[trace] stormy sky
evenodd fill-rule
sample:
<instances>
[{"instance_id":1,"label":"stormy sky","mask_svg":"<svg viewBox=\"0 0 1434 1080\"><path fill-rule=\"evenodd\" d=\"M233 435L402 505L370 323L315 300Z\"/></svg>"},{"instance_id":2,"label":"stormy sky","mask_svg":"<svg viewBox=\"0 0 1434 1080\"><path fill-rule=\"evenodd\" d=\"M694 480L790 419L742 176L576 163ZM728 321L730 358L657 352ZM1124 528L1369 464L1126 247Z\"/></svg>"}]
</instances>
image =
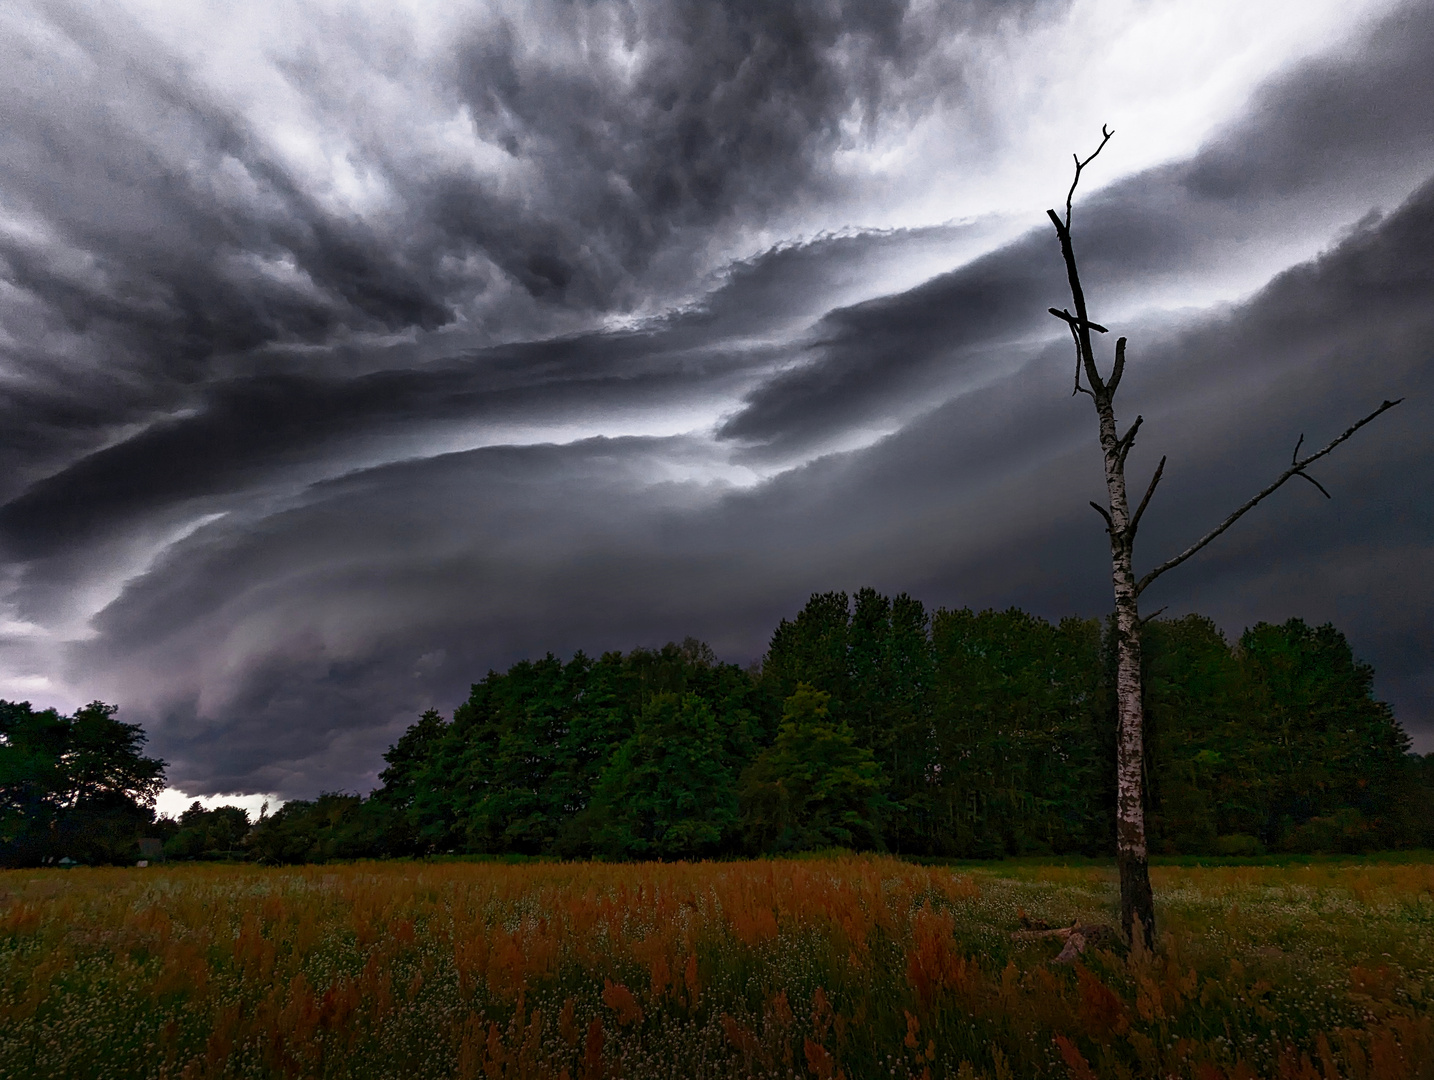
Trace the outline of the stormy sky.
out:
<instances>
[{"instance_id":1,"label":"stormy sky","mask_svg":"<svg viewBox=\"0 0 1434 1080\"><path fill-rule=\"evenodd\" d=\"M1258 620L1332 621L1346 633L1420 750L1434 750L1434 37L1434 3L1387 0L626 0L522 0L448 4L290 1L69 3L10 0L0 23L0 696L67 709L99 697L145 728L184 793L271 792L286 798L372 787L382 751L427 706L450 711L483 674L525 656L631 648L694 635L745 664L811 592L872 586L938 606L1021 607L1051 618L1110 609L1107 542L1088 501L1104 493L1092 408L1071 394L1071 340L1045 309L1069 303L1047 208L1065 200L1073 153L1117 132L1078 190L1073 225L1094 317L1131 341L1119 415L1145 421L1129 466L1134 486L1170 457L1137 547L1137 572L1177 552L1283 469L1298 437L1319 446L1388 397L1407 400L1312 470L1334 497L1291 484L1144 596L1145 607L1211 615L1233 637Z\"/></svg>"}]
</instances>

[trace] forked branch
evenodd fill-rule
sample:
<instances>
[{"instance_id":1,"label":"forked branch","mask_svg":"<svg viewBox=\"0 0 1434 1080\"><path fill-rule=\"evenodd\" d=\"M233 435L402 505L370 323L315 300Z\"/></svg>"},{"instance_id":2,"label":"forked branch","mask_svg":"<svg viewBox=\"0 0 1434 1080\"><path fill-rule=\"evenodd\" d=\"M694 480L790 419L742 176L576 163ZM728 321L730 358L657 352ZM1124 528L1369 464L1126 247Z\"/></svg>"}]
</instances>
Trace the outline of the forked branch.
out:
<instances>
[{"instance_id":1,"label":"forked branch","mask_svg":"<svg viewBox=\"0 0 1434 1080\"><path fill-rule=\"evenodd\" d=\"M1162 574L1187 560L1229 528L1237 520L1294 476L1301 476L1315 483L1323 493L1323 488L1303 471L1307 466L1326 455L1364 426L1401 402L1403 398L1392 401L1386 400L1374 411L1354 424L1322 449L1302 459L1298 458L1298 450L1303 441L1303 435L1297 445L1291 466L1269 485L1237 509L1215 528L1178 555L1157 566L1141 578L1136 587L1137 596Z\"/></svg>"},{"instance_id":2,"label":"forked branch","mask_svg":"<svg viewBox=\"0 0 1434 1080\"><path fill-rule=\"evenodd\" d=\"M1083 359L1079 334L1075 325L1071 323L1069 327L1075 344L1076 356L1073 396L1079 393L1085 393L1093 399L1095 395L1092 391L1081 385L1081 374Z\"/></svg>"},{"instance_id":3,"label":"forked branch","mask_svg":"<svg viewBox=\"0 0 1434 1080\"><path fill-rule=\"evenodd\" d=\"M1122 467L1132 447L1139 429L1143 421L1143 416L1138 414L1134 422L1124 435L1119 437L1114 445L1114 452Z\"/></svg>"},{"instance_id":4,"label":"forked branch","mask_svg":"<svg viewBox=\"0 0 1434 1080\"><path fill-rule=\"evenodd\" d=\"M1075 172L1066 202L1065 223L1066 229L1069 230L1072 208L1073 196L1079 181L1082 170L1093 161L1104 148L1114 134L1106 125L1102 125L1102 132L1103 138L1096 150L1083 161L1077 155L1073 155L1075 162Z\"/></svg>"}]
</instances>

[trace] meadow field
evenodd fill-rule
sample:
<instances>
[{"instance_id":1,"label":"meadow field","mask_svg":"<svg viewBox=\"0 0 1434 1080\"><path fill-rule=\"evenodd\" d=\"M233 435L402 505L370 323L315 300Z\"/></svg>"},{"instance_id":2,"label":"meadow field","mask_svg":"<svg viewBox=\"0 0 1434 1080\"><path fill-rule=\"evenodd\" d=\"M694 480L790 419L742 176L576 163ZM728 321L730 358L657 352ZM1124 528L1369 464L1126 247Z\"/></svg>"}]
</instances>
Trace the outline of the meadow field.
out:
<instances>
[{"instance_id":1,"label":"meadow field","mask_svg":"<svg viewBox=\"0 0 1434 1080\"><path fill-rule=\"evenodd\" d=\"M1114 919L1114 872L1105 866L1031 863L929 868L877 856L692 864L530 864L383 862L289 868L214 865L0 872L0 1078L176 1077L755 1078L1197 1077L1390 1078L1434 1076L1434 861L1347 860L1285 865L1154 868L1162 947L1154 954L1087 953L1074 967L1052 967L1058 941L1012 941L1021 914L1053 924Z\"/></svg>"}]
</instances>

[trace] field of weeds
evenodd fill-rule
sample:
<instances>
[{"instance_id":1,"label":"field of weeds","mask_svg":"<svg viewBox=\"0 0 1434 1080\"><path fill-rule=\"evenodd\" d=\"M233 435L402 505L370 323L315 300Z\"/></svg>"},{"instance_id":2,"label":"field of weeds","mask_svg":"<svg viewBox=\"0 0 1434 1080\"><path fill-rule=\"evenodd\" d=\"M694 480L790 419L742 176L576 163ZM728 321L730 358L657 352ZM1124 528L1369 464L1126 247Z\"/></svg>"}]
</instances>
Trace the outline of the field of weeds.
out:
<instances>
[{"instance_id":1,"label":"field of weeds","mask_svg":"<svg viewBox=\"0 0 1434 1080\"><path fill-rule=\"evenodd\" d=\"M1054 924L1113 920L1114 872L1100 866L919 867L883 857L689 865L378 863L290 869L221 866L0 873L0 1074L4 1077L632 1077L1005 1078L1114 1076L1356 1078L1434 1077L1434 864L1361 862L1153 870L1163 946L1155 956L1095 952L1073 967L1051 967L1058 942L1011 940L1021 913Z\"/></svg>"}]
</instances>

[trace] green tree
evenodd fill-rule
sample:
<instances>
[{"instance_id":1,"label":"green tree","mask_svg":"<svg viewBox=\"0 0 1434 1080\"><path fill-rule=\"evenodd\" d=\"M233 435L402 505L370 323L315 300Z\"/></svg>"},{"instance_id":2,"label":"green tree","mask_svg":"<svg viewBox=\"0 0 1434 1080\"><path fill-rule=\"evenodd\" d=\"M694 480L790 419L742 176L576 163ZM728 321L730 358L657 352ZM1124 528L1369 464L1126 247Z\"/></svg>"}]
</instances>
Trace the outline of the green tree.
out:
<instances>
[{"instance_id":1,"label":"green tree","mask_svg":"<svg viewBox=\"0 0 1434 1080\"><path fill-rule=\"evenodd\" d=\"M65 718L52 709L35 712L28 703L0 702L0 859L10 865L33 865L67 856L85 862L120 862L133 856L141 829L153 820L153 801L163 786L165 761L142 756L145 735L139 725L123 724L115 718L116 707L95 701Z\"/></svg>"},{"instance_id":2,"label":"green tree","mask_svg":"<svg viewBox=\"0 0 1434 1080\"><path fill-rule=\"evenodd\" d=\"M378 776L383 785L380 790L385 798L396 807L405 808L412 804L424 774L438 743L447 731L447 723L436 709L428 709L420 717L383 756L387 766Z\"/></svg>"},{"instance_id":3,"label":"green tree","mask_svg":"<svg viewBox=\"0 0 1434 1080\"><path fill-rule=\"evenodd\" d=\"M178 831L164 843L165 857L173 859L219 858L230 856L239 851L246 844L250 828L248 813L242 807L220 806L208 811L196 800L180 815Z\"/></svg>"},{"instance_id":4,"label":"green tree","mask_svg":"<svg viewBox=\"0 0 1434 1080\"><path fill-rule=\"evenodd\" d=\"M1179 620L1154 620L1143 629L1143 682L1150 811L1148 819L1152 848L1169 853L1207 853L1220 851L1220 839L1256 838L1265 825L1268 765L1250 716L1251 703L1246 676L1223 634L1210 619L1192 614Z\"/></svg>"},{"instance_id":5,"label":"green tree","mask_svg":"<svg viewBox=\"0 0 1434 1080\"><path fill-rule=\"evenodd\" d=\"M1108 723L1110 698L1105 679L1099 623L1071 618L1054 625L1016 609L1001 612L942 609L932 619L937 668L933 720L935 749L922 802L933 853L985 857L1036 851L1108 851L1111 793L1107 777L1111 748L1101 732Z\"/></svg>"},{"instance_id":6,"label":"green tree","mask_svg":"<svg viewBox=\"0 0 1434 1080\"><path fill-rule=\"evenodd\" d=\"M702 696L664 692L654 695L644 708L635 733L622 744L603 774L595 796L593 842L600 852L627 857L690 858L719 853L732 835L738 822L736 787L729 752L738 718L720 715Z\"/></svg>"},{"instance_id":7,"label":"green tree","mask_svg":"<svg viewBox=\"0 0 1434 1080\"><path fill-rule=\"evenodd\" d=\"M1434 752L1422 756L1411 754L1406 758L1404 780L1400 787L1398 804L1400 808L1398 833L1394 839L1398 846L1434 847Z\"/></svg>"},{"instance_id":8,"label":"green tree","mask_svg":"<svg viewBox=\"0 0 1434 1080\"><path fill-rule=\"evenodd\" d=\"M373 836L376 854L411 855L433 850L436 846L433 837L423 835L419 827L419 804L433 782L434 760L448 731L448 724L436 709L428 709L383 756L387 767L378 774L383 786L373 792L365 807L365 817Z\"/></svg>"},{"instance_id":9,"label":"green tree","mask_svg":"<svg viewBox=\"0 0 1434 1080\"><path fill-rule=\"evenodd\" d=\"M899 850L923 850L926 845L920 796L933 755L931 713L935 666L930 637L930 621L922 604L904 593L891 599L870 588L862 588L852 597L840 592L813 594L794 620L782 620L772 638L761 669L761 686L777 702L790 697L802 682L830 695L829 710L832 719L848 723L858 745L872 751L889 781L888 793L898 805L886 818L887 844Z\"/></svg>"},{"instance_id":10,"label":"green tree","mask_svg":"<svg viewBox=\"0 0 1434 1080\"><path fill-rule=\"evenodd\" d=\"M1258 742L1265 759L1260 763L1269 780L1263 830L1265 842L1305 848L1339 847L1353 850L1375 844L1395 808L1391 799L1405 773L1409 740L1387 705L1373 697L1373 668L1355 659L1345 636L1330 624L1312 628L1297 618L1280 625L1261 623L1247 630L1239 642L1239 660L1250 684L1252 729L1247 737Z\"/></svg>"},{"instance_id":11,"label":"green tree","mask_svg":"<svg viewBox=\"0 0 1434 1080\"><path fill-rule=\"evenodd\" d=\"M249 841L250 849L261 862L272 864L322 863L332 860L367 857L375 854L372 832L364 818L365 801L358 795L326 791L315 800L294 800L287 802L275 813L264 818L255 826Z\"/></svg>"},{"instance_id":12,"label":"green tree","mask_svg":"<svg viewBox=\"0 0 1434 1080\"><path fill-rule=\"evenodd\" d=\"M833 709L833 714L848 721L858 744L871 750L889 781L888 793L897 803L907 803L922 790L933 754L931 710L935 678L935 660L930 639L930 621L922 604L903 593L891 600L868 587L857 592L848 637L848 699L843 710ZM909 820L911 806L903 806L889 817L887 831L897 849L920 845L917 822Z\"/></svg>"},{"instance_id":13,"label":"green tree","mask_svg":"<svg viewBox=\"0 0 1434 1080\"><path fill-rule=\"evenodd\" d=\"M781 620L771 639L762 667L762 676L778 700L786 700L803 681L830 695L840 716L850 695L851 667L849 644L851 615L849 598L843 591L821 594L813 594L794 620Z\"/></svg>"},{"instance_id":14,"label":"green tree","mask_svg":"<svg viewBox=\"0 0 1434 1080\"><path fill-rule=\"evenodd\" d=\"M453 809L464 847L468 850L536 854L549 848L561 827L568 794L560 776L562 751L590 662L580 653L566 665L551 654L536 662L521 661L505 674L490 673L455 715L455 733L464 738L455 763L457 787Z\"/></svg>"},{"instance_id":15,"label":"green tree","mask_svg":"<svg viewBox=\"0 0 1434 1080\"><path fill-rule=\"evenodd\" d=\"M503 673L489 672L445 727L435 717L419 721L394 747L380 796L402 807L422 849L581 855L590 852L597 823L593 796L616 751L634 734L644 710L657 696L696 694L724 721L727 741L722 752L744 759L750 755L749 743L766 731L764 697L747 674L734 665L719 663L708 646L691 638L659 648L607 653L595 662L579 652L566 665L554 657L516 664Z\"/></svg>"},{"instance_id":16,"label":"green tree","mask_svg":"<svg viewBox=\"0 0 1434 1080\"><path fill-rule=\"evenodd\" d=\"M1114 688L1119 634L1091 619L1048 622L1020 611L939 611L929 619L919 601L864 590L814 595L794 619L781 621L758 673L719 663L708 647L692 639L655 649L519 663L476 684L450 724L430 710L389 750L381 787L330 840L328 849L379 855L436 850L668 857L756 851L843 844L968 857L1047 851L1110 852L1115 801ZM1336 850L1371 842L1408 845L1429 834L1429 781L1388 710L1371 698L1369 673L1333 628L1254 627L1233 650L1210 620L1193 616L1145 624L1142 677L1151 842L1164 851L1222 851L1268 843ZM742 833L731 828L729 785L736 776Z\"/></svg>"},{"instance_id":17,"label":"green tree","mask_svg":"<svg viewBox=\"0 0 1434 1080\"><path fill-rule=\"evenodd\" d=\"M882 820L896 807L885 795L887 781L871 750L858 745L850 725L829 715L830 694L800 682L784 703L783 718L774 744L759 755L742 778L743 831L749 850L779 852L838 846L854 848L882 848Z\"/></svg>"}]
</instances>

